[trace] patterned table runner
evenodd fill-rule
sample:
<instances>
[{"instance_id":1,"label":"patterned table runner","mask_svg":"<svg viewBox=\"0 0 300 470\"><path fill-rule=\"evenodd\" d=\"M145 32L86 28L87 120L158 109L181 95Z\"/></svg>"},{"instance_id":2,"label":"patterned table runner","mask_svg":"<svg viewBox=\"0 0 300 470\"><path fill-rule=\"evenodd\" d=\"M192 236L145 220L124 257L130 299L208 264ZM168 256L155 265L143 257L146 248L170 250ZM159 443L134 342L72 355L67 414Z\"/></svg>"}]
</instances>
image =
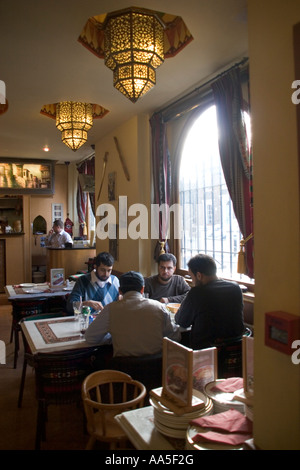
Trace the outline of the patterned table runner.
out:
<instances>
[{"instance_id":1,"label":"patterned table runner","mask_svg":"<svg viewBox=\"0 0 300 470\"><path fill-rule=\"evenodd\" d=\"M80 339L80 334L78 331L78 335L70 335L59 337L56 335L51 327L51 325L55 324L70 323L75 321L73 317L68 318L56 320L49 320L34 322L37 328L44 340L45 344L51 344L63 342L69 342L74 341Z\"/></svg>"}]
</instances>

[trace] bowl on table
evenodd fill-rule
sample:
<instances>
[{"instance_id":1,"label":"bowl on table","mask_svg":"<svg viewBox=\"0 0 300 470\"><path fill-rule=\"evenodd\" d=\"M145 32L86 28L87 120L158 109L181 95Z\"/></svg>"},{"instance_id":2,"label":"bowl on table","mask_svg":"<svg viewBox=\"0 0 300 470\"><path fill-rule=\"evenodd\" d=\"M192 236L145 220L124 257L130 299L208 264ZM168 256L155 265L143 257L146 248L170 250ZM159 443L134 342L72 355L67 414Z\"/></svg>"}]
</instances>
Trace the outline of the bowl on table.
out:
<instances>
[{"instance_id":1,"label":"bowl on table","mask_svg":"<svg viewBox=\"0 0 300 470\"><path fill-rule=\"evenodd\" d=\"M168 310L172 313L175 314L178 310L180 306L180 303L168 303L167 306Z\"/></svg>"}]
</instances>

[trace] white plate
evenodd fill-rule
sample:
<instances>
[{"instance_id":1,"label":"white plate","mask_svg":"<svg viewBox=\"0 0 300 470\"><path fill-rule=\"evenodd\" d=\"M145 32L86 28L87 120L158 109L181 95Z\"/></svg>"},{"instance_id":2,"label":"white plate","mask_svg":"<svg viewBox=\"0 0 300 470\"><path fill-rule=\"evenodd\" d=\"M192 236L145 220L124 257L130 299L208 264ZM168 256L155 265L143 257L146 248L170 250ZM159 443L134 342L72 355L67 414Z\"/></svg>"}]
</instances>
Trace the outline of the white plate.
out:
<instances>
[{"instance_id":1,"label":"white plate","mask_svg":"<svg viewBox=\"0 0 300 470\"><path fill-rule=\"evenodd\" d=\"M20 287L25 288L32 288L36 286L36 284L32 283L24 283L20 284Z\"/></svg>"},{"instance_id":2,"label":"white plate","mask_svg":"<svg viewBox=\"0 0 300 470\"><path fill-rule=\"evenodd\" d=\"M184 439L186 436L187 429L174 429L164 425L161 423L154 420L154 424L157 430L166 436L180 439Z\"/></svg>"},{"instance_id":3,"label":"white plate","mask_svg":"<svg viewBox=\"0 0 300 470\"><path fill-rule=\"evenodd\" d=\"M64 287L63 290L66 291L72 291L73 290L73 286L69 286L71 287Z\"/></svg>"},{"instance_id":4,"label":"white plate","mask_svg":"<svg viewBox=\"0 0 300 470\"><path fill-rule=\"evenodd\" d=\"M31 289L24 289L24 292L28 294L37 294L42 293L47 291L47 289L43 288L41 289L37 288L33 288Z\"/></svg>"},{"instance_id":5,"label":"white plate","mask_svg":"<svg viewBox=\"0 0 300 470\"><path fill-rule=\"evenodd\" d=\"M243 450L243 445L234 446L234 445L220 443L208 442L204 442L194 443L192 439L197 433L202 432L208 432L208 428L203 428L196 426L189 426L187 430L186 437L186 446L188 449L201 450Z\"/></svg>"},{"instance_id":6,"label":"white plate","mask_svg":"<svg viewBox=\"0 0 300 470\"><path fill-rule=\"evenodd\" d=\"M205 387L205 391L206 395L210 397L211 399L216 401L222 404L227 404L229 403L234 404L241 405L241 402L234 400L234 393L232 392L223 392L219 390L214 390L214 387L219 383L224 381L226 379L218 379L218 380L211 382L207 383Z\"/></svg>"},{"instance_id":7,"label":"white plate","mask_svg":"<svg viewBox=\"0 0 300 470\"><path fill-rule=\"evenodd\" d=\"M213 402L214 406L214 414L222 412L227 410L233 408L239 411L243 414L245 413L245 408L244 403L240 402L241 401L234 400L234 393L228 393L217 390L214 390L214 388L218 383L222 382L227 379L217 379L216 381L210 382L205 386L205 392L208 397L210 397Z\"/></svg>"}]
</instances>

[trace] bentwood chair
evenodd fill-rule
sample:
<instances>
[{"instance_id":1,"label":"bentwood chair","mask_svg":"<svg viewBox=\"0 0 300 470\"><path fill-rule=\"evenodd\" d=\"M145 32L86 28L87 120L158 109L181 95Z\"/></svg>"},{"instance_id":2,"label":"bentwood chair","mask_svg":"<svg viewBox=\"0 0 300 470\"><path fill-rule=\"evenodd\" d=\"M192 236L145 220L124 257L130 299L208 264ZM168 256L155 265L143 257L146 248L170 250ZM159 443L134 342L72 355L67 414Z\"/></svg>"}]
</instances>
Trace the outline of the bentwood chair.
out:
<instances>
[{"instance_id":1,"label":"bentwood chair","mask_svg":"<svg viewBox=\"0 0 300 470\"><path fill-rule=\"evenodd\" d=\"M40 450L41 441L46 439L46 432L47 411L49 405L65 405L75 403L81 404L81 389L83 381L93 370L92 366L94 356L95 348L82 348L82 349L63 351L59 353L38 353L32 356L33 360L33 366L35 370L36 394L38 405L36 428L35 450Z\"/></svg>"},{"instance_id":2,"label":"bentwood chair","mask_svg":"<svg viewBox=\"0 0 300 470\"><path fill-rule=\"evenodd\" d=\"M129 375L119 371L109 370L101 370L93 373L84 380L82 387L82 397L87 423L87 430L90 436L86 449L89 450L93 449L96 441L109 443L110 449L121 449L128 441L126 435L114 418L118 414L130 410L143 407L146 394L146 387L141 383L132 379Z\"/></svg>"}]
</instances>

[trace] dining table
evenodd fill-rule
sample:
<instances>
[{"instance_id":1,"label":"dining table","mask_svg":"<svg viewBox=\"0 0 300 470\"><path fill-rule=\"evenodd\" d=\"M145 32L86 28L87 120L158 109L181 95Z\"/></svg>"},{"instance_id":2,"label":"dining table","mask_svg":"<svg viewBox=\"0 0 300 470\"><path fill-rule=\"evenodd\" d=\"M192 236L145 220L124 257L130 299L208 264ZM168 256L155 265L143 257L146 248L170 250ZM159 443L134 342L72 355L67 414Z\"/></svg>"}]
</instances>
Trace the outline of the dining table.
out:
<instances>
[{"instance_id":1,"label":"dining table","mask_svg":"<svg viewBox=\"0 0 300 470\"><path fill-rule=\"evenodd\" d=\"M7 285L4 287L6 295L9 301L27 300L43 298L64 297L68 295L72 290L75 283L70 283L59 286L51 286L48 282L36 284L34 283L23 283L16 285Z\"/></svg>"},{"instance_id":2,"label":"dining table","mask_svg":"<svg viewBox=\"0 0 300 470\"><path fill-rule=\"evenodd\" d=\"M78 319L72 315L71 316L53 317L47 317L46 315L42 318L29 320L21 322L21 328L32 353L33 354L41 352L57 352L65 350L84 348L89 346L85 340L84 336L80 332L80 323Z\"/></svg>"}]
</instances>

